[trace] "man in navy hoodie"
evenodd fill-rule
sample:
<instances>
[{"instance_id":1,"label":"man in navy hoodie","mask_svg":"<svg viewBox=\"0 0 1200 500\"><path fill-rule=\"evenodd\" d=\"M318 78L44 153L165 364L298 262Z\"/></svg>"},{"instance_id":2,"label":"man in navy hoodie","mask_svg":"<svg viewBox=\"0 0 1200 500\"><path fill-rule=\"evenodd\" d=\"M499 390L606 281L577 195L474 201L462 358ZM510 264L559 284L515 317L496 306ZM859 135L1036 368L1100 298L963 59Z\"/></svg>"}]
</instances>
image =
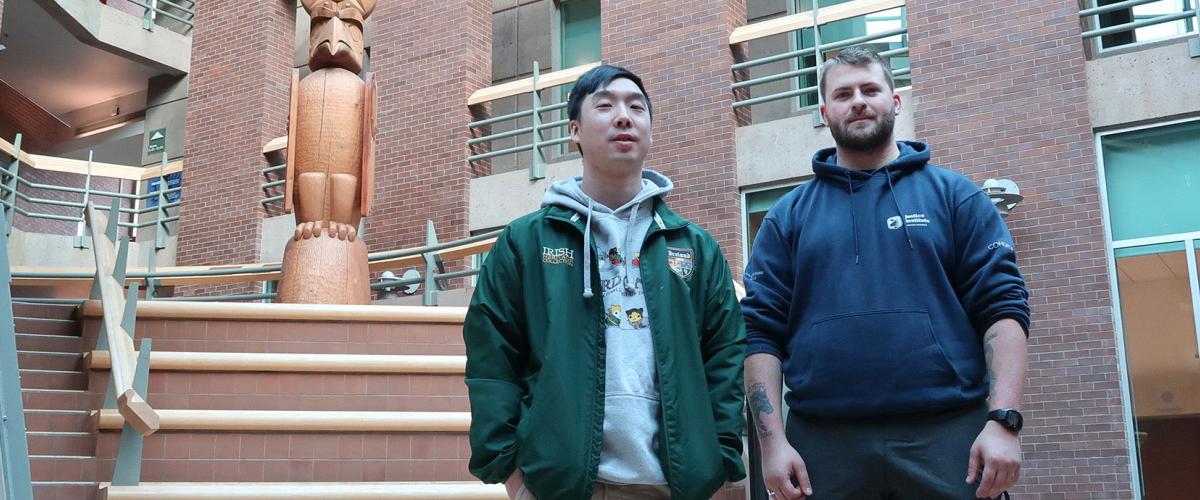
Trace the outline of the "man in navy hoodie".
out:
<instances>
[{"instance_id":1,"label":"man in navy hoodie","mask_svg":"<svg viewBox=\"0 0 1200 500\"><path fill-rule=\"evenodd\" d=\"M1020 415L1029 322L1027 293L1016 263L1013 240L989 197L964 176L930 164L927 144L894 140L893 125L902 105L886 62L873 52L853 46L825 63L819 88L825 100L820 110L837 145L813 156L814 179L783 197L768 213L757 235L744 277L747 295L742 302L748 339L745 381L762 448L764 481L772 498L857 499L955 499L996 497L1017 481L1020 469ZM789 389L785 400L790 411L785 430L780 402L781 374Z\"/></svg>"}]
</instances>

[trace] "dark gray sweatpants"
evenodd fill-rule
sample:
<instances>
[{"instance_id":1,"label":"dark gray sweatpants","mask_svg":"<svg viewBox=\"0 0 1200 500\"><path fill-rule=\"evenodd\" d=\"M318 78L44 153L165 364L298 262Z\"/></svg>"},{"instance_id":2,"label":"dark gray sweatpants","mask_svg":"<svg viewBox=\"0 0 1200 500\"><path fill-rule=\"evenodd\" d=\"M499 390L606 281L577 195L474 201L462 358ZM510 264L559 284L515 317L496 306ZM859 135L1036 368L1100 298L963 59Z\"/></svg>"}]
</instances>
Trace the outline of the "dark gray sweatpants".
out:
<instances>
[{"instance_id":1,"label":"dark gray sweatpants","mask_svg":"<svg viewBox=\"0 0 1200 500\"><path fill-rule=\"evenodd\" d=\"M805 461L814 493L812 500L957 500L974 499L978 484L965 484L971 445L986 423L987 405L981 402L968 408L927 415L879 418L840 419L809 417L791 413L786 424L786 437Z\"/></svg>"}]
</instances>

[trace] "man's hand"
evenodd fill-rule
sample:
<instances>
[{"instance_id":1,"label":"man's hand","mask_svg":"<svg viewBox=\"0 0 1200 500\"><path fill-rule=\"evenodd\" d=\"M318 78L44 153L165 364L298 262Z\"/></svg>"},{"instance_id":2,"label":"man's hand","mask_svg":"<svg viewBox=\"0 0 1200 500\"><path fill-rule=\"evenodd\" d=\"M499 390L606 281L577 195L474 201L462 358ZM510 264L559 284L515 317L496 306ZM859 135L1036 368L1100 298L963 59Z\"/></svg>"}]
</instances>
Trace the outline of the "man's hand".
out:
<instances>
[{"instance_id":1,"label":"man's hand","mask_svg":"<svg viewBox=\"0 0 1200 500\"><path fill-rule=\"evenodd\" d=\"M977 476L981 477L976 493L977 498L992 498L998 496L1016 483L1020 476L1021 456L1019 437L1014 433L1004 428L997 422L989 420L971 447L966 483L975 484ZM982 465L982 475L978 474Z\"/></svg>"},{"instance_id":2,"label":"man's hand","mask_svg":"<svg viewBox=\"0 0 1200 500\"><path fill-rule=\"evenodd\" d=\"M801 500L813 494L805 463L793 447L785 441L781 441L770 445L764 443L762 453L763 457L763 476L765 484L772 500Z\"/></svg>"},{"instance_id":3,"label":"man's hand","mask_svg":"<svg viewBox=\"0 0 1200 500\"><path fill-rule=\"evenodd\" d=\"M514 500L523 485L523 472L517 467L505 482L505 485L509 499Z\"/></svg>"}]
</instances>

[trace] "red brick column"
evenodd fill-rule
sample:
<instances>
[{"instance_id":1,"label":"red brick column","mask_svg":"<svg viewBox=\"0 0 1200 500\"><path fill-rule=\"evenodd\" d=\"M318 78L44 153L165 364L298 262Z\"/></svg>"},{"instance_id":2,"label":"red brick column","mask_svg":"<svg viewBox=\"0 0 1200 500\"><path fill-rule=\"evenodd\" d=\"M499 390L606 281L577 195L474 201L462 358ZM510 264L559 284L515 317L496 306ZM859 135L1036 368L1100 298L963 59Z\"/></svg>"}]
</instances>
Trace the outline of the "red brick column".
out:
<instances>
[{"instance_id":1,"label":"red brick column","mask_svg":"<svg viewBox=\"0 0 1200 500\"><path fill-rule=\"evenodd\" d=\"M286 134L294 37L295 5L293 1L240 2L229 0L214 0L198 5L192 39L192 55L185 150L185 165L177 258L178 265L201 265L257 262L259 249L261 224L264 217L261 169L268 165L260 150L269 140ZM200 287L195 293L243 291L256 285Z\"/></svg>"},{"instance_id":2,"label":"red brick column","mask_svg":"<svg viewBox=\"0 0 1200 500\"><path fill-rule=\"evenodd\" d=\"M626 67L643 78L654 107L654 145L645 165L672 178L676 185L675 191L666 198L672 209L711 232L725 253L735 276L741 276L741 215L736 166L736 122L733 107L731 66L733 60L728 43L730 31L745 22L745 2L734 0L686 0L670 2L646 2L630 0L605 0L601 12L602 58L605 63Z\"/></svg>"},{"instance_id":3,"label":"red brick column","mask_svg":"<svg viewBox=\"0 0 1200 500\"><path fill-rule=\"evenodd\" d=\"M1020 264L1030 289L1033 313L1028 378L1025 401L1027 429L1023 434L1025 466L1016 496L1068 498L1125 498L1132 495L1119 375L1105 253L1093 138L1088 111L1087 86L1077 4L1074 0L973 2L970 8L951 0L909 2L908 18L911 46L916 137L931 144L934 160L981 182L989 176L1017 181L1025 200L1007 220L1016 242Z\"/></svg>"},{"instance_id":4,"label":"red brick column","mask_svg":"<svg viewBox=\"0 0 1200 500\"><path fill-rule=\"evenodd\" d=\"M470 168L467 162L470 114L466 101L471 93L490 84L491 66L491 2L449 0L436 2L398 1L380 2L373 16L371 67L378 81L379 102L375 204L367 222L366 240L373 251L424 245L427 219L433 219L440 242L468 236L468 204Z\"/></svg>"}]
</instances>

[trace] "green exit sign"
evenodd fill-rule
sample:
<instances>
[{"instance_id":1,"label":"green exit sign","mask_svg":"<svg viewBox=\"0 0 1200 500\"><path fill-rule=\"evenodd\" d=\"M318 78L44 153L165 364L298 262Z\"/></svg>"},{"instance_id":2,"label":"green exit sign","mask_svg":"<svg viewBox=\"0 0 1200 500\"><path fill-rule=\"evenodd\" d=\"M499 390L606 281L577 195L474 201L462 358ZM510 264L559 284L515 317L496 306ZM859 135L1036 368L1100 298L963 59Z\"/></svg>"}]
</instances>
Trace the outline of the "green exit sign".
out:
<instances>
[{"instance_id":1,"label":"green exit sign","mask_svg":"<svg viewBox=\"0 0 1200 500\"><path fill-rule=\"evenodd\" d=\"M149 137L147 154L151 154L163 152L165 150L166 132L166 128L160 128L152 131Z\"/></svg>"}]
</instances>

